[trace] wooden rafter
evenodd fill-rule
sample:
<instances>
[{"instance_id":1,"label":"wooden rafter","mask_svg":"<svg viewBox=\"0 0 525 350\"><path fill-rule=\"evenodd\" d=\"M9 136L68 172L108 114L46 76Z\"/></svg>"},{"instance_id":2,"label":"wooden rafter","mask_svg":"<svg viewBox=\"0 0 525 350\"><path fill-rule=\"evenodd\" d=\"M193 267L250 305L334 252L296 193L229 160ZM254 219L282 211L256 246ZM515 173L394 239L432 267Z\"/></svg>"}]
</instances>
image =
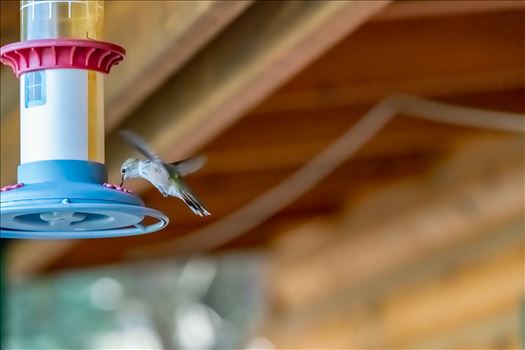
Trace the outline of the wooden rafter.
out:
<instances>
[{"instance_id":1,"label":"wooden rafter","mask_svg":"<svg viewBox=\"0 0 525 350\"><path fill-rule=\"evenodd\" d=\"M517 0L455 0L452 7L450 1L446 0L418 1L419 0L398 1L387 11L383 12L374 19L377 20L396 20L414 18L457 15L503 11L521 10L525 9L525 2Z\"/></svg>"},{"instance_id":2,"label":"wooden rafter","mask_svg":"<svg viewBox=\"0 0 525 350\"><path fill-rule=\"evenodd\" d=\"M433 172L419 183L403 184L380 196L374 205L364 203L359 210L364 217L359 217L358 213L348 212L345 219L327 224L322 230L318 223L315 230L321 236L330 232L339 238L325 246L314 245L315 249L302 253L301 257L295 256L290 260L276 260L274 287L278 304L290 309L297 309L321 299L341 288L355 286L365 279L385 274L392 268L416 261L421 256L471 238L490 228L498 226L523 215L523 181L524 175L522 141L519 136L514 141L499 143L474 143L442 165L441 171ZM403 210L403 199L409 203ZM300 238L300 231L296 230L296 235ZM306 225L305 230L312 231ZM381 220L373 219L381 216Z\"/></svg>"},{"instance_id":3,"label":"wooden rafter","mask_svg":"<svg viewBox=\"0 0 525 350\"><path fill-rule=\"evenodd\" d=\"M490 348L504 336L516 346L519 342L519 312L521 300L523 267L522 262L522 222L518 220L486 238L480 239L432 254L425 254L415 264L400 266L398 270L380 278L337 291L328 298L311 305L305 310L297 310L290 313L277 307L264 332L279 348L299 347L340 348ZM337 278L331 271L327 270L327 275ZM269 285L274 286L279 282L272 280ZM303 290L298 287L296 291L299 295Z\"/></svg>"}]
</instances>

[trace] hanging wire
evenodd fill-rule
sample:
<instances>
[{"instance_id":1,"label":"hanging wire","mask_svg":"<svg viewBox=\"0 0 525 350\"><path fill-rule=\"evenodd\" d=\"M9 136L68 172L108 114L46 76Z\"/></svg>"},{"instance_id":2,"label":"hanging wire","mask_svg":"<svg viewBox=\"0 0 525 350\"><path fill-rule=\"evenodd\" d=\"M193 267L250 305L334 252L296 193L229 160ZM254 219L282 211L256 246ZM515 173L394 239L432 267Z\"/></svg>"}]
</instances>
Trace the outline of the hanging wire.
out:
<instances>
[{"instance_id":1,"label":"hanging wire","mask_svg":"<svg viewBox=\"0 0 525 350\"><path fill-rule=\"evenodd\" d=\"M401 114L446 124L509 132L525 133L525 116L515 113L499 112L452 105L403 94L395 94L384 99L369 111L343 134L303 166L283 181L232 213L217 221L173 241L151 246L135 251L137 257L157 253L203 254L241 236L264 222L306 193L340 166L382 130L396 115Z\"/></svg>"}]
</instances>

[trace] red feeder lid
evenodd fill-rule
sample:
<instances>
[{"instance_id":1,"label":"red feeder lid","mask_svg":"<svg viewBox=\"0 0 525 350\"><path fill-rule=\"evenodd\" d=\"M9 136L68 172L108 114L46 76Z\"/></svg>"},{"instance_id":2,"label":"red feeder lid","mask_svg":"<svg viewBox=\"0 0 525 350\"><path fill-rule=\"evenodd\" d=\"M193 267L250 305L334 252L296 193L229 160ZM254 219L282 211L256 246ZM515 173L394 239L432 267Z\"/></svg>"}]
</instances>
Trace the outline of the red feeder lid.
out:
<instances>
[{"instance_id":1,"label":"red feeder lid","mask_svg":"<svg viewBox=\"0 0 525 350\"><path fill-rule=\"evenodd\" d=\"M17 77L24 73L37 70L48 69L66 68L91 70L108 74L112 66L120 63L123 59L126 51L120 46L110 43L92 40L80 39L40 39L18 42L6 45L0 48L0 62L7 65L11 66Z\"/></svg>"}]
</instances>

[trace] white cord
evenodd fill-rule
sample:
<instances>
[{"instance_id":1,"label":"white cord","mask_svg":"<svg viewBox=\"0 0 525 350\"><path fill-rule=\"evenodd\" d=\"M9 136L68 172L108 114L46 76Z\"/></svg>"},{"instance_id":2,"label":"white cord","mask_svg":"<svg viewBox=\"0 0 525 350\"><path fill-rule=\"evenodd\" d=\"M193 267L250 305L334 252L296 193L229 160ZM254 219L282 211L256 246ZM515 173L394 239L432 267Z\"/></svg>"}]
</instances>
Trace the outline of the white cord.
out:
<instances>
[{"instance_id":1,"label":"white cord","mask_svg":"<svg viewBox=\"0 0 525 350\"><path fill-rule=\"evenodd\" d=\"M218 247L240 236L259 225L296 200L326 177L364 146L370 140L390 121L398 114L402 113L414 117L450 124L486 129L521 133L525 132L525 116L513 113L497 112L457 106L428 100L412 96L399 94L387 97L369 111L355 124L325 149L286 179L249 203L223 218L203 228L188 234L171 242L164 242L158 245L143 248L140 254L156 252L201 253Z\"/></svg>"}]
</instances>

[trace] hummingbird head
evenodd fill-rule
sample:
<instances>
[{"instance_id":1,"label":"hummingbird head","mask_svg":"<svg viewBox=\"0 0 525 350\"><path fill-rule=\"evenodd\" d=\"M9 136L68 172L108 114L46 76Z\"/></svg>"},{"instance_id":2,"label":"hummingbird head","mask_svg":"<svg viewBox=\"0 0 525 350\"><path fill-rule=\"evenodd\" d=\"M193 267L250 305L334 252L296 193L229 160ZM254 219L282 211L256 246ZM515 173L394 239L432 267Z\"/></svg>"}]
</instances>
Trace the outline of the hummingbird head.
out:
<instances>
[{"instance_id":1,"label":"hummingbird head","mask_svg":"<svg viewBox=\"0 0 525 350\"><path fill-rule=\"evenodd\" d=\"M139 177L139 160L135 158L129 158L124 161L124 162L121 167L121 171L122 181L120 185L121 187L127 179Z\"/></svg>"}]
</instances>

